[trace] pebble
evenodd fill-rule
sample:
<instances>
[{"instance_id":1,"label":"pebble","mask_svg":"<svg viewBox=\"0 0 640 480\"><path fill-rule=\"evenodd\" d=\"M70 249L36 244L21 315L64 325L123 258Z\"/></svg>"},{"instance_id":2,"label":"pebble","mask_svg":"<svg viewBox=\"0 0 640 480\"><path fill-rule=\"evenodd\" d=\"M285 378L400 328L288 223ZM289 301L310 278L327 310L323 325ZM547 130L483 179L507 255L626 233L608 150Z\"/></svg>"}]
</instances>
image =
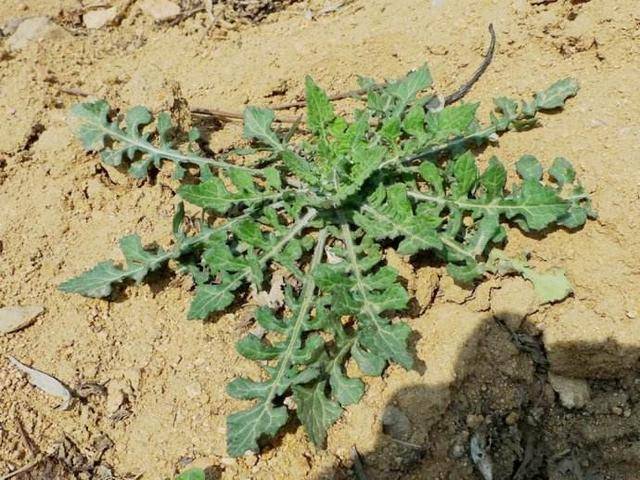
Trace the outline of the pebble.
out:
<instances>
[{"instance_id":1,"label":"pebble","mask_svg":"<svg viewBox=\"0 0 640 480\"><path fill-rule=\"evenodd\" d=\"M566 409L583 408L590 398L590 389L588 383L583 379L565 377L551 373L549 375L549 382L560 398L560 402Z\"/></svg>"},{"instance_id":2,"label":"pebble","mask_svg":"<svg viewBox=\"0 0 640 480\"><path fill-rule=\"evenodd\" d=\"M38 16L34 17L28 18L20 22L12 35L7 39L7 44L11 50L19 50L25 47L31 42L45 36L45 35L55 27L47 16Z\"/></svg>"},{"instance_id":3,"label":"pebble","mask_svg":"<svg viewBox=\"0 0 640 480\"><path fill-rule=\"evenodd\" d=\"M107 25L115 19L118 15L118 11L116 7L111 7L111 8L91 10L83 15L83 22L85 26L89 29L98 29L103 27Z\"/></svg>"},{"instance_id":4,"label":"pebble","mask_svg":"<svg viewBox=\"0 0 640 480\"><path fill-rule=\"evenodd\" d=\"M466 450L464 446L459 444L455 444L453 448L451 454L452 457L456 459L462 458L465 454Z\"/></svg>"},{"instance_id":5,"label":"pebble","mask_svg":"<svg viewBox=\"0 0 640 480\"><path fill-rule=\"evenodd\" d=\"M141 10L146 14L154 19L154 21L159 22L167 20L180 14L181 10L178 5L168 0L145 0L140 6Z\"/></svg>"}]
</instances>

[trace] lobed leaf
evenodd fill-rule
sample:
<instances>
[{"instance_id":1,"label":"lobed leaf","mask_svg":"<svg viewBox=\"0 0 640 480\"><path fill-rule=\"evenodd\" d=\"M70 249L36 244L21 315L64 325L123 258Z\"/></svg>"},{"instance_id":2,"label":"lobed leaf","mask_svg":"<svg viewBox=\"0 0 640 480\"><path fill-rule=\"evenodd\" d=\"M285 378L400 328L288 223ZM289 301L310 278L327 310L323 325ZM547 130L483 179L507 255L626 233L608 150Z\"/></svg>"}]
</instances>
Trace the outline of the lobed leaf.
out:
<instances>
[{"instance_id":1,"label":"lobed leaf","mask_svg":"<svg viewBox=\"0 0 640 480\"><path fill-rule=\"evenodd\" d=\"M244 126L243 133L245 138L257 140L274 150L278 151L283 148L280 140L272 129L272 125L275 119L275 116L272 110L264 108L252 107L247 107L244 113Z\"/></svg>"},{"instance_id":2,"label":"lobed leaf","mask_svg":"<svg viewBox=\"0 0 640 480\"><path fill-rule=\"evenodd\" d=\"M325 394L326 382L322 381L308 387L297 385L292 387L293 393L293 397L296 403L297 409L297 415L304 426L307 433L314 444L318 446L324 446L327 434L327 429L342 415L342 409L338 403L327 398Z\"/></svg>"},{"instance_id":3,"label":"lobed leaf","mask_svg":"<svg viewBox=\"0 0 640 480\"><path fill-rule=\"evenodd\" d=\"M548 88L536 94L535 99L536 107L541 110L558 108L563 106L567 99L576 95L579 89L578 82L572 78L566 78L555 83Z\"/></svg>"}]
</instances>

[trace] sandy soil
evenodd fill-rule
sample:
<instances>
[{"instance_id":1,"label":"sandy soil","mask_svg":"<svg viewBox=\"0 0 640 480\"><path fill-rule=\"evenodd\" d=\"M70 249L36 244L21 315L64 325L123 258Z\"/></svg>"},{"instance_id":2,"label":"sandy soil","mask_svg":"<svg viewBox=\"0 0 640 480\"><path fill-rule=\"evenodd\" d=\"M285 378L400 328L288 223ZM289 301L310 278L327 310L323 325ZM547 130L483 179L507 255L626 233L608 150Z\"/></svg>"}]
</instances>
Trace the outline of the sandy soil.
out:
<instances>
[{"instance_id":1,"label":"sandy soil","mask_svg":"<svg viewBox=\"0 0 640 480\"><path fill-rule=\"evenodd\" d=\"M15 478L97 478L167 479L190 464L207 467L212 479L351 478L352 445L361 453L369 478L481 479L468 456L470 438L477 434L491 443L495 478L640 479L640 390L637 359L640 351L640 243L637 232L640 209L640 64L640 11L635 0L528 2L524 0L355 1L310 21L304 4L295 4L257 24L207 31L204 12L171 27L155 24L132 2L119 25L88 32L74 23L75 0L4 1L0 3L0 26L14 17L48 14L64 26L17 52L10 52L4 38L0 42L0 305L39 304L47 310L30 328L0 338L0 475L29 463L38 452L56 452L50 466ZM541 240L513 232L509 252L533 251L532 263L541 268L563 266L576 289L573 298L529 314L515 336L498 326L490 313L501 292L511 292L514 311L518 309L523 286L508 290L504 280L492 279L471 291L459 289L435 266L403 270L418 295L435 296L428 310L411 318L420 367L410 373L392 366L381 379L367 379L368 394L330 430L327 450L316 451L294 424L259 456L231 460L225 453L225 417L242 403L225 396L224 385L238 374L257 374L257 366L237 356L232 345L251 327L241 324L242 309L209 324L184 319L191 296L182 278L160 275L145 284L128 288L111 303L57 292L56 285L103 259L118 258L117 239L135 231L148 243L169 244L175 185L163 171L154 182L135 182L84 153L66 126L65 111L78 99L59 90L74 87L108 99L117 108L143 103L155 109L172 105L175 81L191 105L237 109L248 103L262 105L298 99L306 73L333 92L351 88L358 74L389 79L427 61L441 91L448 92L471 74L487 44L487 24L494 23L498 38L495 61L468 98L482 101L485 116L495 95L526 96L561 77L576 76L583 88L562 114L544 116L541 128L505 135L482 156L497 154L511 166L524 153L534 153L546 165L559 155L573 160L600 216L578 232L552 231ZM56 401L33 389L5 360L8 354L53 375L86 395L68 411L55 410ZM566 347L567 355L553 351L551 369L588 379L592 397L581 411L563 408L548 381L548 361L542 340ZM241 127L234 123L208 130L213 151L235 142ZM619 367L585 368L591 356L571 356L573 351L602 352L624 360ZM381 419L394 418L384 429Z\"/></svg>"}]
</instances>

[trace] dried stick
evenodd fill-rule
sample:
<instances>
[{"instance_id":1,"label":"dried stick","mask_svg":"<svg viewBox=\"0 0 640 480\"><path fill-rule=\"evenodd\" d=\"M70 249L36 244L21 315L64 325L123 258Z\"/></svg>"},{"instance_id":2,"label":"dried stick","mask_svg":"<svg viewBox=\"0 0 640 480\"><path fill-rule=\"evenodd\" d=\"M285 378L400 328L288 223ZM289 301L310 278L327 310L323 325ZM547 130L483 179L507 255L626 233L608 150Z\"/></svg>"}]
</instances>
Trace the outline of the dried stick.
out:
<instances>
[{"instance_id":1,"label":"dried stick","mask_svg":"<svg viewBox=\"0 0 640 480\"><path fill-rule=\"evenodd\" d=\"M485 54L482 62L470 79L470 80L461 85L459 89L445 98L445 106L456 102L464 97L485 72L492 61L495 49L496 37L495 31L493 25L489 24L488 29L491 37L490 44Z\"/></svg>"},{"instance_id":2,"label":"dried stick","mask_svg":"<svg viewBox=\"0 0 640 480\"><path fill-rule=\"evenodd\" d=\"M39 464L43 460L40 458L36 458L35 460L14 471L0 477L0 480L8 480L16 476L27 472L31 470Z\"/></svg>"}]
</instances>

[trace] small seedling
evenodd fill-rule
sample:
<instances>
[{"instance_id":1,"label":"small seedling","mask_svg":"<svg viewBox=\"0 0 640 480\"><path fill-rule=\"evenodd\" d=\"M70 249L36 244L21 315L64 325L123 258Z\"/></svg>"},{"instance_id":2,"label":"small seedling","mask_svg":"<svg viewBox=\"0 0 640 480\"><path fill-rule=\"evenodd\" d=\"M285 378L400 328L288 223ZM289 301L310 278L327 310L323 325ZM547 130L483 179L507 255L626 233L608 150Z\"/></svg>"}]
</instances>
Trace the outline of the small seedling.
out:
<instances>
[{"instance_id":1,"label":"small seedling","mask_svg":"<svg viewBox=\"0 0 640 480\"><path fill-rule=\"evenodd\" d=\"M62 291L107 298L115 284L130 280L137 282L169 262L192 276L197 288L187 318L204 319L227 308L250 287L262 292L275 272L287 270L286 304L277 309L258 308L254 317L266 334L249 334L237 343L237 351L249 360L260 362L265 371L260 379L235 378L226 389L232 397L253 402L250 407L227 417L227 445L230 456L259 451L260 443L274 437L293 415L298 418L315 445L324 445L329 427L340 417L345 407L358 402L366 392L363 379L346 374L345 365L353 360L363 375L379 376L392 361L409 370L415 361L407 346L411 328L403 321L394 320L391 313L404 311L410 296L384 258L384 249L393 246L403 256L432 255L441 261L455 281L469 285L496 271L518 272L531 280L547 302L567 294L564 275L537 274L521 259L510 259L494 248L507 242L507 224L528 231L580 227L592 213L588 196L575 178L575 172L568 160L557 158L545 175L538 159L526 155L515 163L520 180L507 188L507 171L495 156L479 166L474 152L506 131L530 129L538 123L538 113L558 109L579 90L575 79L560 80L525 103L498 97L488 123L483 125L476 118L477 103L463 103L437 109L434 95L418 95L431 86L431 76L426 66L382 87L362 78L367 100L348 117L337 115L326 94L310 78L306 78L306 131L274 129L274 113L268 109L249 107L244 112L244 136L255 146L212 159L201 155L192 142L187 150L178 150L169 114L161 113L155 119L145 107L131 108L122 120L112 117L108 103L101 101L77 105L71 110L76 133L88 151L100 152L104 163L117 166L127 165L133 177L143 178L165 161L173 162L175 178L184 180L178 191L183 200L203 208L213 220L200 223L195 233L186 234L183 206L179 207L173 222L174 245L169 250L144 248L138 235L124 237L120 243L127 265L105 262L61 285Z\"/></svg>"}]
</instances>

